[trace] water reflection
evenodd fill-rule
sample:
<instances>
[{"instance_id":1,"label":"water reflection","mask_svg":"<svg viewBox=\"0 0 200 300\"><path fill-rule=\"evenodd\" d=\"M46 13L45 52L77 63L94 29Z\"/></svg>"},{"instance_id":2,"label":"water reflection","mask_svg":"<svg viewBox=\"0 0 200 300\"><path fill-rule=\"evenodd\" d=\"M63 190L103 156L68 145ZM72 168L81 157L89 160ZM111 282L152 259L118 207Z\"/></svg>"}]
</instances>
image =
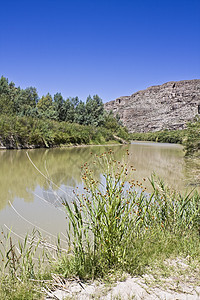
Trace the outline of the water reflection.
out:
<instances>
[{"instance_id":1,"label":"water reflection","mask_svg":"<svg viewBox=\"0 0 200 300\"><path fill-rule=\"evenodd\" d=\"M45 149L29 150L28 152L31 159L40 171L50 178L55 184L64 191L57 193L64 198L64 192L71 196L72 188L81 185L81 170L80 166L86 162L91 164L94 158L90 153L100 154L112 148L114 152L115 159L122 160L127 148L129 150L128 163L136 168L135 179L141 181L142 178L149 178L154 171L169 184L179 190L185 188L189 183L193 182L193 173L200 168L200 163L194 163L194 160L184 160L182 148L176 145L145 143L136 143L131 145L111 146L96 146L58 149ZM4 209L8 203L8 201L12 201L16 198L22 199L26 202L30 202L34 201L36 190L39 195L54 205L59 206L58 202L55 202L55 191L59 190L54 186L50 186L48 181L36 170L30 162L24 150L14 150L10 151L0 151L0 210ZM100 176L100 170L96 167L95 172L96 176ZM150 188L150 184L146 187Z\"/></svg>"},{"instance_id":2,"label":"water reflection","mask_svg":"<svg viewBox=\"0 0 200 300\"><path fill-rule=\"evenodd\" d=\"M8 201L12 201L16 198L20 198L29 203L35 199L33 193L38 185L44 192L43 197L49 189L49 183L33 166L30 162L24 150L14 150L12 151L0 151L0 164L1 168L0 177L0 210L4 208L7 205ZM80 166L87 161L90 163L93 158L90 153L99 154L105 151L108 151L109 147L83 147L59 149L43 149L29 150L28 152L31 159L40 171L51 179L57 186L62 187L66 192L70 187L74 187L81 184L81 170ZM116 154L122 155L121 147L116 147ZM54 186L53 190L57 190Z\"/></svg>"}]
</instances>

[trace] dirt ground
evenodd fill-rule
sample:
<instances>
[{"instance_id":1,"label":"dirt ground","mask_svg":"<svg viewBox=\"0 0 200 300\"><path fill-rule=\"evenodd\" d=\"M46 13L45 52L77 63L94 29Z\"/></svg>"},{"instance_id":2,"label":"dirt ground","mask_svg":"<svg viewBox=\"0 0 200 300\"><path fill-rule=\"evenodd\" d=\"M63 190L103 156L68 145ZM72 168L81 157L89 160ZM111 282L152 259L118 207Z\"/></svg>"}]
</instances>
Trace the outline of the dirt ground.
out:
<instances>
[{"instance_id":1,"label":"dirt ground","mask_svg":"<svg viewBox=\"0 0 200 300\"><path fill-rule=\"evenodd\" d=\"M55 299L59 300L70 299L91 300L89 299L121 300L119 299L128 300L132 299L155 300L159 299L166 300L195 300L200 299L200 271L196 263L188 264L188 259L177 259L171 259L163 262L163 266L156 266L147 269L147 274L140 277L131 277L125 274L124 275L125 281L118 281L114 283L109 283L97 281L84 283L76 279L67 280L63 281L59 276L54 278L55 283L53 290L46 291L48 294L46 300Z\"/></svg>"}]
</instances>

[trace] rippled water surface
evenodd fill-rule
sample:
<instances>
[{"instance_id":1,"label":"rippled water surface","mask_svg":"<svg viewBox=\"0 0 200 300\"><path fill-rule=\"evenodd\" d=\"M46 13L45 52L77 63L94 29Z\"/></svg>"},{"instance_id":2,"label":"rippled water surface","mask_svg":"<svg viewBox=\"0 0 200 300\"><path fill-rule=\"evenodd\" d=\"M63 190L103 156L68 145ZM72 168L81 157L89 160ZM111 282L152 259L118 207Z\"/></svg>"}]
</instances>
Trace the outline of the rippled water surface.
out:
<instances>
[{"instance_id":1,"label":"rippled water surface","mask_svg":"<svg viewBox=\"0 0 200 300\"><path fill-rule=\"evenodd\" d=\"M178 145L150 143L137 142L130 145L104 146L92 146L84 147L28 150L28 153L35 166L29 160L24 150L5 150L0 151L0 227L7 228L12 228L13 234L23 235L27 231L31 231L34 226L43 230L55 235L59 232L65 234L66 226L65 214L55 194L58 193L61 197L71 201L73 188L81 186L81 165L87 161L92 164L94 158L90 153L99 154L112 149L117 160L122 160L125 154L127 149L129 149L128 163L136 168L135 179L139 180L150 177L153 171L167 183L180 191L193 188L199 181L198 175L200 167L200 160L185 159L182 147ZM41 173L51 178L55 185L49 185L47 179ZM95 169L96 176L100 176L98 169ZM147 189L150 189L150 185L147 180ZM36 171L36 166L40 172Z\"/></svg>"}]
</instances>

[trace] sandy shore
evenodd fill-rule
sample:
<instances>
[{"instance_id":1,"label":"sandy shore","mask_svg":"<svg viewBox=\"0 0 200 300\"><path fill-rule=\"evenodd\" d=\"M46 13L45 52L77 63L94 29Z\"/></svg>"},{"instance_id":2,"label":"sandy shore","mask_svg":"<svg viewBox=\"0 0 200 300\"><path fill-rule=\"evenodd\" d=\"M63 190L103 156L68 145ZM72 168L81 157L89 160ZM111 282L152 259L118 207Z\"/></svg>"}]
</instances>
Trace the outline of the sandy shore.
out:
<instances>
[{"instance_id":1,"label":"sandy shore","mask_svg":"<svg viewBox=\"0 0 200 300\"><path fill-rule=\"evenodd\" d=\"M200 275L199 268L194 265L189 265L187 259L177 258L179 259L172 259L164 261L165 268L156 267L152 270L148 267L148 273L140 277L131 277L127 275L126 279L123 281L118 281L114 283L109 283L97 281L85 283L78 280L79 279L66 280L64 285L62 279L54 278L57 282L55 290L49 291L46 300L55 299L63 300L68 299L88 300L92 299L107 300L128 300L132 299L143 300L179 300L196 300L200 299ZM170 276L166 273L170 272Z\"/></svg>"}]
</instances>

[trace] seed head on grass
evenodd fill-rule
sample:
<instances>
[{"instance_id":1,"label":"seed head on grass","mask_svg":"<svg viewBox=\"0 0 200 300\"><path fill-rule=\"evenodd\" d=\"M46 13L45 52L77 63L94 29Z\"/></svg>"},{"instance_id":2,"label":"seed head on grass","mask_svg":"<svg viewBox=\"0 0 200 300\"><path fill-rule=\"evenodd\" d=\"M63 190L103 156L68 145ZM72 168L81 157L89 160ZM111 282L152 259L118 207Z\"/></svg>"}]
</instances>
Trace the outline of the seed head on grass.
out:
<instances>
[{"instance_id":1,"label":"seed head on grass","mask_svg":"<svg viewBox=\"0 0 200 300\"><path fill-rule=\"evenodd\" d=\"M71 205L66 202L65 205L71 227L71 234L73 242L73 253L78 276L82 276L86 273L93 277L105 274L111 268L125 267L129 265L128 256L130 260L130 245L134 245L134 241L146 234L151 234L157 227L159 232L169 232L173 233L182 230L190 229L196 226L200 221L198 216L200 211L199 196L194 197L189 195L182 197L165 186L162 181L156 180L153 176L151 180L153 190L152 194L148 194L140 181L135 181L133 174L135 170L134 166L129 167L126 163L118 161L114 159L113 153L110 149L107 154L96 156L95 162L101 173L103 178L101 182L96 179L88 164L84 164L82 171L85 194L80 195L76 192L76 197ZM134 188L137 184L138 188Z\"/></svg>"}]
</instances>

